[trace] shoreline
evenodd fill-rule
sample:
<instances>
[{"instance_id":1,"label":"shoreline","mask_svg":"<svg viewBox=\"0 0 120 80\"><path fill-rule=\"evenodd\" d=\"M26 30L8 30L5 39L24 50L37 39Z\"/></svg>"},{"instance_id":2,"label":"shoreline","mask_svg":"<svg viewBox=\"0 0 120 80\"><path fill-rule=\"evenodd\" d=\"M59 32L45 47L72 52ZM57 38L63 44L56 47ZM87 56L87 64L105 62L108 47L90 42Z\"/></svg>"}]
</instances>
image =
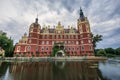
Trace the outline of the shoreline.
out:
<instances>
[{"instance_id":1,"label":"shoreline","mask_svg":"<svg viewBox=\"0 0 120 80\"><path fill-rule=\"evenodd\" d=\"M102 57L90 56L74 57L69 57L65 56L67 57L2 57L4 58L0 57L0 61L10 61L8 62L13 61L20 61L29 62L33 62L36 61L34 62L38 61L36 62L41 61L82 61L86 60L97 61L107 60L107 58L106 57Z\"/></svg>"}]
</instances>

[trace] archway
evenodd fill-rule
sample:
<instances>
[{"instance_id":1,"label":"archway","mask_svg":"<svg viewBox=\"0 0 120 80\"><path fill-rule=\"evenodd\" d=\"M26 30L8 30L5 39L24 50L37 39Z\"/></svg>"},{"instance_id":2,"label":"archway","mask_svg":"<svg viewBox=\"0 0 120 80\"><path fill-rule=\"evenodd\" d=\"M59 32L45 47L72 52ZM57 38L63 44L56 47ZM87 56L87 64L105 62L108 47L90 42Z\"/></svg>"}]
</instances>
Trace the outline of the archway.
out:
<instances>
[{"instance_id":1,"label":"archway","mask_svg":"<svg viewBox=\"0 0 120 80\"><path fill-rule=\"evenodd\" d=\"M58 57L64 57L65 55L65 54L63 50L59 50L58 53L57 51L55 56Z\"/></svg>"}]
</instances>

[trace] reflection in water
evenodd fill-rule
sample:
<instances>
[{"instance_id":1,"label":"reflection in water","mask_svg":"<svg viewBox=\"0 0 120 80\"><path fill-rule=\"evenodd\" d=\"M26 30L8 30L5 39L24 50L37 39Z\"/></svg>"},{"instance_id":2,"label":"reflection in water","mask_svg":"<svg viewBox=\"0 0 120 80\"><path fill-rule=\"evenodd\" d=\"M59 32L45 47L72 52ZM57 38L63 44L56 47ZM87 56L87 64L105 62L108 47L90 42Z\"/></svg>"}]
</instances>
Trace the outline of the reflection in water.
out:
<instances>
[{"instance_id":1,"label":"reflection in water","mask_svg":"<svg viewBox=\"0 0 120 80\"><path fill-rule=\"evenodd\" d=\"M14 76L14 80L18 79L19 80L51 80L52 78L52 72L51 68L52 68L51 64L48 62L25 62L23 63L12 63L10 67L10 73Z\"/></svg>"},{"instance_id":2,"label":"reflection in water","mask_svg":"<svg viewBox=\"0 0 120 80\"><path fill-rule=\"evenodd\" d=\"M55 61L55 66L61 68L59 69L63 69L65 65L65 61Z\"/></svg>"},{"instance_id":3,"label":"reflection in water","mask_svg":"<svg viewBox=\"0 0 120 80\"><path fill-rule=\"evenodd\" d=\"M4 63L6 62L1 63L0 68L0 80L2 79L3 80L9 80L7 79L12 80L109 80L105 77L104 79L102 74L98 67L99 66L98 62L88 61L74 62L74 61L72 62L20 62Z\"/></svg>"}]
</instances>

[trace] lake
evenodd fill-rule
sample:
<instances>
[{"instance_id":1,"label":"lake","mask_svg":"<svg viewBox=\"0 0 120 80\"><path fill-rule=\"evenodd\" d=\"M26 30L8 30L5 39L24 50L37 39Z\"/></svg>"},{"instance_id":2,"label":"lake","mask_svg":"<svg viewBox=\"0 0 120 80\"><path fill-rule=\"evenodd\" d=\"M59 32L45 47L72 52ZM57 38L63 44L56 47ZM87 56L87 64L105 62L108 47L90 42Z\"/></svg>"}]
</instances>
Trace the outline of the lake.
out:
<instances>
[{"instance_id":1,"label":"lake","mask_svg":"<svg viewBox=\"0 0 120 80\"><path fill-rule=\"evenodd\" d=\"M81 61L51 61L31 62L4 62L0 61L0 80L120 80L120 60L118 59L109 59L106 61L87 61L89 60Z\"/></svg>"}]
</instances>

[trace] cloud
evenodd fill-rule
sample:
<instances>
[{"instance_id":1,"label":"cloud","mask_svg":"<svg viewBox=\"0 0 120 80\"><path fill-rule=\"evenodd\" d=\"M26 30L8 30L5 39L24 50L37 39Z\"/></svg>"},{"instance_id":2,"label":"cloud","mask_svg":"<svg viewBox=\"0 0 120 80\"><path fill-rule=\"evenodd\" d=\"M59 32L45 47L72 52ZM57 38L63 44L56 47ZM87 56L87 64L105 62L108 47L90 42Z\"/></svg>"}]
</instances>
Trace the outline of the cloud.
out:
<instances>
[{"instance_id":1,"label":"cloud","mask_svg":"<svg viewBox=\"0 0 120 80\"><path fill-rule=\"evenodd\" d=\"M103 35L103 41L102 41L98 44L98 48L111 47L120 47L118 43L120 42L119 34L120 28L120 8L119 10L120 5L120 1L119 0L113 1L115 0L99 0L101 1L95 0L11 0L1 0L0 7L0 29L6 32L7 32L8 36L10 36L14 39L15 43L18 42L18 41L24 33L24 32L28 32L29 28L29 25L34 22L37 14L38 14L39 22L42 27L44 26L42 25L49 25L52 27L57 24L58 21L61 21L62 25L64 25L64 26L66 29L68 25L71 25L77 28L77 20L79 16L79 10L80 6L81 6L85 15L86 16L88 17L91 27L92 32L95 34L99 34Z\"/></svg>"}]
</instances>

